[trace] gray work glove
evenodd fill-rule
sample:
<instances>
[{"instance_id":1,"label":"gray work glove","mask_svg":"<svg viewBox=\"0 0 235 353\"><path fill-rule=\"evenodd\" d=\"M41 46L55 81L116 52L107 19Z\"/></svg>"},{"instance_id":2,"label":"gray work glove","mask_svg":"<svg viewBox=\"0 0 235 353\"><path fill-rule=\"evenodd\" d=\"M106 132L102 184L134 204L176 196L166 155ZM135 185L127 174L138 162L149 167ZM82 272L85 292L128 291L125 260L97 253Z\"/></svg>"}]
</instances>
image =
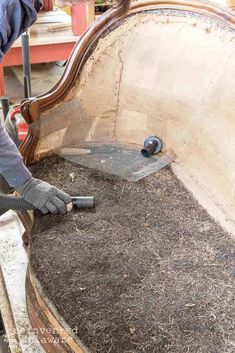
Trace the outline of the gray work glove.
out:
<instances>
[{"instance_id":1,"label":"gray work glove","mask_svg":"<svg viewBox=\"0 0 235 353\"><path fill-rule=\"evenodd\" d=\"M72 205L70 196L65 193L57 188L53 186L48 183L36 178L32 178L21 186L16 187L16 190L21 194L24 199L30 203L43 214L47 214L49 213L56 214L58 213L63 214L72 209Z\"/></svg>"}]
</instances>

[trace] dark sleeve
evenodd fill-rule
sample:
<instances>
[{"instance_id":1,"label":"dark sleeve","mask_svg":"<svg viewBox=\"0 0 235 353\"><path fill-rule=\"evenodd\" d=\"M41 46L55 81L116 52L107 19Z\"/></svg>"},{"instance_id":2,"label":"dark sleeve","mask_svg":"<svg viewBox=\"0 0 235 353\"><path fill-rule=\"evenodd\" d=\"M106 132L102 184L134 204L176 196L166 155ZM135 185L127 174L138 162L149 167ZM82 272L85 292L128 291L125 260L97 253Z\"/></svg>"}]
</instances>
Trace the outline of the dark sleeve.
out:
<instances>
[{"instance_id":1,"label":"dark sleeve","mask_svg":"<svg viewBox=\"0 0 235 353\"><path fill-rule=\"evenodd\" d=\"M15 40L28 28L35 22L37 18L37 14L34 5L34 0L0 0L0 62L4 55L9 49Z\"/></svg>"},{"instance_id":2,"label":"dark sleeve","mask_svg":"<svg viewBox=\"0 0 235 353\"><path fill-rule=\"evenodd\" d=\"M23 184L31 178L31 174L28 170L23 163L22 158L18 150L13 142L8 135L4 127L0 125L0 172L6 180L10 186L15 187Z\"/></svg>"}]
</instances>

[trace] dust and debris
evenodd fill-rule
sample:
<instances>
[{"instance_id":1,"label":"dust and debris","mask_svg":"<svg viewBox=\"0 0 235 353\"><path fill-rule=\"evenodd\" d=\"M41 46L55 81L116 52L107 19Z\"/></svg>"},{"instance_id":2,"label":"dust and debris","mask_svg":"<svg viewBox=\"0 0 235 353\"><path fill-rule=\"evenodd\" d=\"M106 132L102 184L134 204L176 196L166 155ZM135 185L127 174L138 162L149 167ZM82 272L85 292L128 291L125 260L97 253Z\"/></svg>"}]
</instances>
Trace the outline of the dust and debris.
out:
<instances>
[{"instance_id":1,"label":"dust and debris","mask_svg":"<svg viewBox=\"0 0 235 353\"><path fill-rule=\"evenodd\" d=\"M145 179L135 183L131 183L94 170L83 168L64 160L53 157L39 163L35 175L56 185L72 195L95 195L98 203L95 211L75 211L64 216L46 216L36 215L30 248L30 259L32 267L48 296L71 327L78 329L78 336L92 353L187 353L234 353L235 321L235 300L234 281L232 273L235 249L234 242L226 232L215 222L186 189L168 167ZM74 182L69 176L74 172Z\"/></svg>"}]
</instances>

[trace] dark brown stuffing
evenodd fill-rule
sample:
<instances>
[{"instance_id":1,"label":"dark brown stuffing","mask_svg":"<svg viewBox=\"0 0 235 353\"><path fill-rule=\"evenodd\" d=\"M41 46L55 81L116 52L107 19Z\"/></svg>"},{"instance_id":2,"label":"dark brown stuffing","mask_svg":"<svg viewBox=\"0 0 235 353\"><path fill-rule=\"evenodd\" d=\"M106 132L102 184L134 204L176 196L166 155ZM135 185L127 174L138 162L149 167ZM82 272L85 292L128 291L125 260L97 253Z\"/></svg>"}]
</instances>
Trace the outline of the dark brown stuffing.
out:
<instances>
[{"instance_id":1,"label":"dark brown stuffing","mask_svg":"<svg viewBox=\"0 0 235 353\"><path fill-rule=\"evenodd\" d=\"M234 269L235 249L233 240L208 214L195 200L168 167L140 182L132 183L92 170L87 169L58 158L54 157L43 160L36 168L35 175L56 185L72 195L95 195L98 203L95 211L75 211L64 216L42 216L37 213L30 248L30 259L33 269L47 294L69 325L78 329L78 336L92 353L230 353L235 352L235 327L234 318L235 312Z\"/></svg>"}]
</instances>

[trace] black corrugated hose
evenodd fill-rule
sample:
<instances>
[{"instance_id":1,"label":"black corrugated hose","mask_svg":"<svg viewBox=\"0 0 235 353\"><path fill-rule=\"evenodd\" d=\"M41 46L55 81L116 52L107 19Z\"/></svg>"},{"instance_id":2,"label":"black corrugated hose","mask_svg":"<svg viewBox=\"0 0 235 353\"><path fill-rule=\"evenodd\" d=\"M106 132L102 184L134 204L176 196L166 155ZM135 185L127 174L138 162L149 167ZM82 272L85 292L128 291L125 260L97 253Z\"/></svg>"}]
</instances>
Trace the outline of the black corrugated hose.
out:
<instances>
[{"instance_id":1,"label":"black corrugated hose","mask_svg":"<svg viewBox=\"0 0 235 353\"><path fill-rule=\"evenodd\" d=\"M16 196L12 195L7 195L0 193L0 209L4 209L9 210L9 209L16 210L35 210L35 207L31 204L25 200L21 197Z\"/></svg>"}]
</instances>

